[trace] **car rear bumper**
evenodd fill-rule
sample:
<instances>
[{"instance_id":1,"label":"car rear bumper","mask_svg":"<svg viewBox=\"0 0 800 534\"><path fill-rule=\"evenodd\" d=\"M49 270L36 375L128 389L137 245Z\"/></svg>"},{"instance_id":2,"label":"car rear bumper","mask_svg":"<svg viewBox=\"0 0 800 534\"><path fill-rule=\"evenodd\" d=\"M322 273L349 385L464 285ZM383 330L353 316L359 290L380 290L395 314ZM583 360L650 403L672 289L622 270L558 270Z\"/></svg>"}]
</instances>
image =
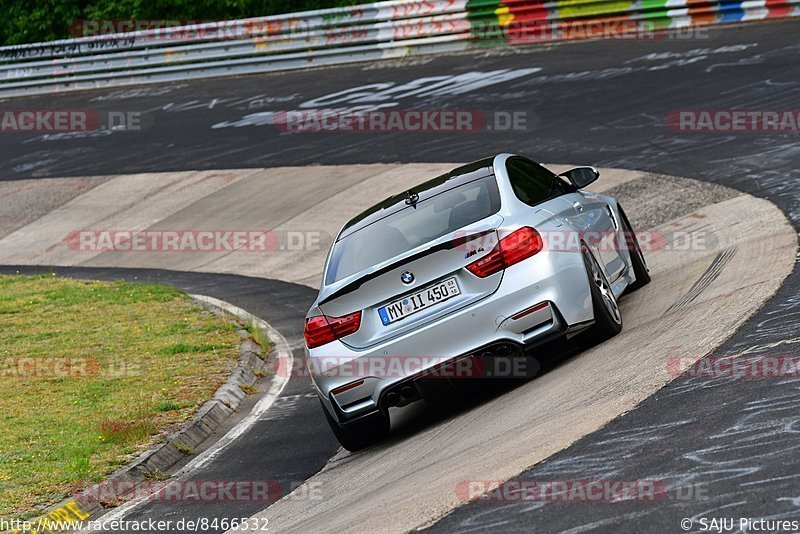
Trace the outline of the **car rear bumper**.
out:
<instances>
[{"instance_id":1,"label":"car rear bumper","mask_svg":"<svg viewBox=\"0 0 800 534\"><path fill-rule=\"evenodd\" d=\"M397 404L397 394L402 405L450 387L454 381L485 376L529 376L523 360L502 372L494 363L498 351L522 354L543 342L564 334L571 325L582 324L592 320L591 301L585 269L579 254L545 252L506 270L497 291L483 299L416 330L364 350L355 350L339 340L309 351L307 356L313 382L324 405L342 425Z\"/></svg>"}]
</instances>

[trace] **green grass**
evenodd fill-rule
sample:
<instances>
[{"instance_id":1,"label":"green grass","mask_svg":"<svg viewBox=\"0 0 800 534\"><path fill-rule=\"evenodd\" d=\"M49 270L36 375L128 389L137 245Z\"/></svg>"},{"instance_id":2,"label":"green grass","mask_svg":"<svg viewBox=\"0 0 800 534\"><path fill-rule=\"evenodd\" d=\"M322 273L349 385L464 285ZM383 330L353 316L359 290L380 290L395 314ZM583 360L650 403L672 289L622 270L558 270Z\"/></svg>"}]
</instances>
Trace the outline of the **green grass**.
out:
<instances>
[{"instance_id":1,"label":"green grass","mask_svg":"<svg viewBox=\"0 0 800 534\"><path fill-rule=\"evenodd\" d=\"M270 341L265 332L260 328L256 326L251 324L244 327L250 334L255 341L262 347L264 355L268 353L270 349Z\"/></svg>"},{"instance_id":2,"label":"green grass","mask_svg":"<svg viewBox=\"0 0 800 534\"><path fill-rule=\"evenodd\" d=\"M43 508L105 477L151 445L159 435L189 419L226 379L238 358L236 327L195 305L189 298L171 288L157 285L75 281L51 277L0 276L0 486L0 518L37 516ZM21 365L25 357L43 363L40 370L32 373ZM54 361L69 362L68 371L53 372L49 364Z\"/></svg>"}]
</instances>

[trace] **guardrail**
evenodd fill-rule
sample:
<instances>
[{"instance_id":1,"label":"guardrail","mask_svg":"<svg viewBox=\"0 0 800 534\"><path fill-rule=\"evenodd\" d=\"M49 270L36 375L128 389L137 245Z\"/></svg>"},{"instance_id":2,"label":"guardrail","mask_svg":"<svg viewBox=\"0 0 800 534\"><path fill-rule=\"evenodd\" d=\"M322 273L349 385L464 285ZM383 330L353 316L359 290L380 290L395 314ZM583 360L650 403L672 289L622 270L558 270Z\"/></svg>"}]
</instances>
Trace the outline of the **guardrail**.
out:
<instances>
[{"instance_id":1,"label":"guardrail","mask_svg":"<svg viewBox=\"0 0 800 534\"><path fill-rule=\"evenodd\" d=\"M567 0L547 1L511 0L395 0L361 5L231 21L94 36L34 44L0 47L0 97L15 96L266 72L464 50L475 47L538 42L580 38L619 37L637 32L644 38L660 30L747 21L800 16L800 0Z\"/></svg>"}]
</instances>

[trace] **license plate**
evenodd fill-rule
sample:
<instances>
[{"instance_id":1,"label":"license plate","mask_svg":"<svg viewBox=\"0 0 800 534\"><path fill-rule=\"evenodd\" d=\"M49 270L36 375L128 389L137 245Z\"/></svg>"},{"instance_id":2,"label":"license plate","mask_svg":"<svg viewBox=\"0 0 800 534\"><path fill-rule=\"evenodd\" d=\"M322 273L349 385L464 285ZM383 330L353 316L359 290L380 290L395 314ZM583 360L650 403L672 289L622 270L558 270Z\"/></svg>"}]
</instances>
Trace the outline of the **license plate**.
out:
<instances>
[{"instance_id":1,"label":"license plate","mask_svg":"<svg viewBox=\"0 0 800 534\"><path fill-rule=\"evenodd\" d=\"M460 291L455 278L449 278L415 293L398 300L378 309L379 315L384 326L385 326L421 311L441 302L455 296L460 295Z\"/></svg>"}]
</instances>

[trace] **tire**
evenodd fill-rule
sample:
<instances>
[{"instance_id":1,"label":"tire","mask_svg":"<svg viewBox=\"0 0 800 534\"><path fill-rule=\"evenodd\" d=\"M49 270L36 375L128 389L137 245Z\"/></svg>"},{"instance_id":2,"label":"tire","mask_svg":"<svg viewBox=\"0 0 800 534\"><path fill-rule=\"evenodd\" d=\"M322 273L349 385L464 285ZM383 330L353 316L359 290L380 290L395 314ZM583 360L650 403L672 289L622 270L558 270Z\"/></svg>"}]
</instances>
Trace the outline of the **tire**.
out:
<instances>
[{"instance_id":1,"label":"tire","mask_svg":"<svg viewBox=\"0 0 800 534\"><path fill-rule=\"evenodd\" d=\"M326 417L328 424L342 447L349 451L354 452L361 450L380 441L389 435L390 423L388 414L382 411L366 418L345 426L341 426L329 413L326 407L322 404L322 409Z\"/></svg>"},{"instance_id":2,"label":"tire","mask_svg":"<svg viewBox=\"0 0 800 534\"><path fill-rule=\"evenodd\" d=\"M621 313L607 277L587 246L583 244L581 248L583 259L586 269L589 282L594 314L595 323L588 333L589 342L596 343L604 341L618 334L622 329L623 324Z\"/></svg>"},{"instance_id":3,"label":"tire","mask_svg":"<svg viewBox=\"0 0 800 534\"><path fill-rule=\"evenodd\" d=\"M651 279L648 268L637 238L625 214L620 207L619 212L621 216L625 243L630 254L631 260L631 265L636 280L625 289L627 293L633 292L650 283Z\"/></svg>"}]
</instances>

